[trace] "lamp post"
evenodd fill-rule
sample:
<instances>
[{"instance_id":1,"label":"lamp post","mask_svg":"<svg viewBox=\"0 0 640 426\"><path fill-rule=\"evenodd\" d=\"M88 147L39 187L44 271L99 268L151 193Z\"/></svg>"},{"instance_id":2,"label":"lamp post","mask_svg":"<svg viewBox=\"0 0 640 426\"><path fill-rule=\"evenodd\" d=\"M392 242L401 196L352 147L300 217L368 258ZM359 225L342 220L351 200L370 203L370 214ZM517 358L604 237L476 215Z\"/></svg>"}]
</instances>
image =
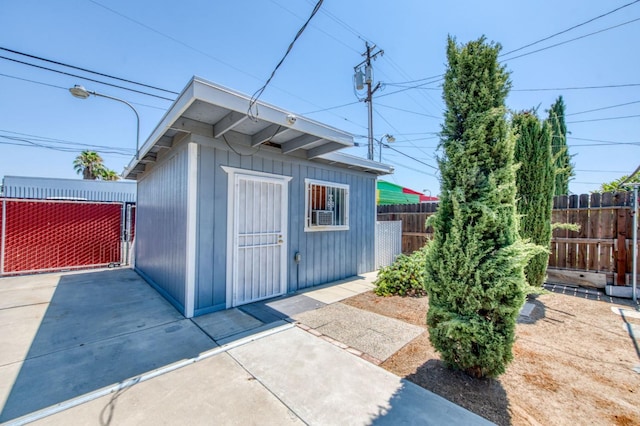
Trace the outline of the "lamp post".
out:
<instances>
[{"instance_id":1,"label":"lamp post","mask_svg":"<svg viewBox=\"0 0 640 426\"><path fill-rule=\"evenodd\" d=\"M390 134L386 134L381 138L376 140L380 146L379 155L379 161L381 164L382 160L382 147L386 144L383 144L382 140L386 138L389 143L391 143L395 142L396 139L391 135Z\"/></svg>"},{"instance_id":2,"label":"lamp post","mask_svg":"<svg viewBox=\"0 0 640 426\"><path fill-rule=\"evenodd\" d=\"M128 102L122 99L99 93L93 91L89 91L81 85L74 85L74 87L69 89L70 93L75 97L81 99L87 99L91 95L98 97L102 97L117 101L125 104L135 113L136 119L137 128L136 133L136 152L135 157L137 161L139 158L139 147L140 125L140 120L139 115L136 109Z\"/></svg>"}]
</instances>

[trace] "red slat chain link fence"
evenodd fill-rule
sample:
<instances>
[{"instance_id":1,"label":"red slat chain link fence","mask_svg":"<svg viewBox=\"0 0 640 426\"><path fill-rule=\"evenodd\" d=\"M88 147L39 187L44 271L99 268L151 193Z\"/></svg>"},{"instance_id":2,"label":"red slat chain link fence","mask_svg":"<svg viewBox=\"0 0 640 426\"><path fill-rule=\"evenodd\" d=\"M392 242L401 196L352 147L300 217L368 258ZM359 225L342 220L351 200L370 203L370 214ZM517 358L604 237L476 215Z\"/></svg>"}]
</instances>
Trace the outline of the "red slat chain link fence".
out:
<instances>
[{"instance_id":1,"label":"red slat chain link fence","mask_svg":"<svg viewBox=\"0 0 640 426\"><path fill-rule=\"evenodd\" d=\"M0 199L2 206L2 228L0 246L0 274L7 274L52 271L73 268L100 267L123 263L122 237L123 211L123 203L8 199Z\"/></svg>"}]
</instances>

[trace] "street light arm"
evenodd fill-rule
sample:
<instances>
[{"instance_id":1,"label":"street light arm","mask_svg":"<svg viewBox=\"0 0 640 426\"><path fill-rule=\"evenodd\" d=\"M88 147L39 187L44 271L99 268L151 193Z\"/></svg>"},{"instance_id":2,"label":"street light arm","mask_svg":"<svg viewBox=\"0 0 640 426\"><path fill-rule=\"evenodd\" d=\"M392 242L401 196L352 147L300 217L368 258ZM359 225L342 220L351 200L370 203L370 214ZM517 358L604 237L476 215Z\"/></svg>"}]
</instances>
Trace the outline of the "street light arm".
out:
<instances>
[{"instance_id":1,"label":"street light arm","mask_svg":"<svg viewBox=\"0 0 640 426\"><path fill-rule=\"evenodd\" d=\"M128 102L122 99L107 95L91 91L86 90L82 85L75 85L74 87L69 89L70 93L75 97L82 99L87 99L91 95L98 97L102 97L120 102L126 104L134 113L136 117L136 124L137 128L136 133L136 152L135 156L136 160L139 160L139 150L140 128L140 118L138 113L136 109Z\"/></svg>"},{"instance_id":2,"label":"street light arm","mask_svg":"<svg viewBox=\"0 0 640 426\"><path fill-rule=\"evenodd\" d=\"M385 134L379 139L374 138L374 140L378 143L380 147L379 152L379 161L381 164L382 160L382 147L390 148L388 144L383 143L383 139L385 139L386 138L389 143L391 143L395 142L395 138L393 136L389 134Z\"/></svg>"},{"instance_id":3,"label":"street light arm","mask_svg":"<svg viewBox=\"0 0 640 426\"><path fill-rule=\"evenodd\" d=\"M134 113L136 117L137 130L136 131L136 160L139 160L139 147L140 125L140 119L139 115L137 111L133 106L133 105L126 101L125 100L92 91L88 91L88 93L93 95L97 97L102 97L114 100L122 103L128 106Z\"/></svg>"}]
</instances>

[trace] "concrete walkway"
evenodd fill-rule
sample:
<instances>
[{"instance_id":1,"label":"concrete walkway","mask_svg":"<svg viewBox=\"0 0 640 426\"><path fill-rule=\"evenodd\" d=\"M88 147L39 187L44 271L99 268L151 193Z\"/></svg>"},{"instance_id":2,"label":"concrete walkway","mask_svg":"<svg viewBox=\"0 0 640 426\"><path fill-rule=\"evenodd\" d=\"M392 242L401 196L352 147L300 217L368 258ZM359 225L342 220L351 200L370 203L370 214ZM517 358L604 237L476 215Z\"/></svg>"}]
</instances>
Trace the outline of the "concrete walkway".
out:
<instances>
[{"instance_id":1,"label":"concrete walkway","mask_svg":"<svg viewBox=\"0 0 640 426\"><path fill-rule=\"evenodd\" d=\"M114 270L0 279L0 346L7 349L0 352L0 421L21 424L32 421L42 424L284 424L295 423L318 424L490 424L479 417L366 361L358 349L370 344L363 336L370 333L363 331L344 333L344 342L328 338L349 318L350 324L382 321L371 328L393 330L399 325L366 314L376 315L335 302L371 288L371 275L302 293L188 320L184 318L130 269ZM309 325L295 326L296 318L306 317ZM410 339L411 330L401 329L401 333ZM311 322L318 320L326 312L324 324Z\"/></svg>"}]
</instances>

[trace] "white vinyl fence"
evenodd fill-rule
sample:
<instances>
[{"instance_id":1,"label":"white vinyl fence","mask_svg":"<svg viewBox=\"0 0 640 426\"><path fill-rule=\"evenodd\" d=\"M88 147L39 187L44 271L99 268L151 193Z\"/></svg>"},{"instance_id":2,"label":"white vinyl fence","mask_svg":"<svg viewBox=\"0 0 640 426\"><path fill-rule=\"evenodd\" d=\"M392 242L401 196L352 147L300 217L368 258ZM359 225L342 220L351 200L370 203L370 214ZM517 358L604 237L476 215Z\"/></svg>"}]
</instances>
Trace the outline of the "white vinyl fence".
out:
<instances>
[{"instance_id":1,"label":"white vinyl fence","mask_svg":"<svg viewBox=\"0 0 640 426\"><path fill-rule=\"evenodd\" d=\"M375 266L376 270L382 267L391 265L397 256L402 253L402 221L376 221L375 242Z\"/></svg>"}]
</instances>

